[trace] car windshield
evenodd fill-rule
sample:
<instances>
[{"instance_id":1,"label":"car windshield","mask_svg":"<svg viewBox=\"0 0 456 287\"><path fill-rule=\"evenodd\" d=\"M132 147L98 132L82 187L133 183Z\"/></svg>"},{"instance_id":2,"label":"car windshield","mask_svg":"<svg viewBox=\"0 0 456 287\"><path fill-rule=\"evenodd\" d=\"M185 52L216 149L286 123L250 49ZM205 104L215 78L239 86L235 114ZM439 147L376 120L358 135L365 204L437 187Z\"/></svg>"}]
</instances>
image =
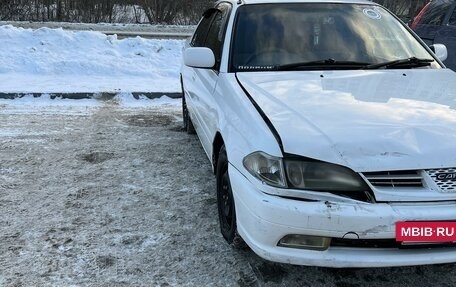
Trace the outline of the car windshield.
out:
<instances>
[{"instance_id":1,"label":"car windshield","mask_svg":"<svg viewBox=\"0 0 456 287\"><path fill-rule=\"evenodd\" d=\"M288 70L331 69L337 68L344 69L362 68L366 65L375 65L393 61L413 58L426 61L412 67L436 68L440 66L428 52L400 22L387 11L379 6L366 4L306 3L285 3L281 4L266 4L246 5L239 8L236 20L231 56L231 71L261 71L276 70L284 65ZM379 68L388 68L388 66L378 65ZM404 66L396 65L395 68L404 68Z\"/></svg>"}]
</instances>

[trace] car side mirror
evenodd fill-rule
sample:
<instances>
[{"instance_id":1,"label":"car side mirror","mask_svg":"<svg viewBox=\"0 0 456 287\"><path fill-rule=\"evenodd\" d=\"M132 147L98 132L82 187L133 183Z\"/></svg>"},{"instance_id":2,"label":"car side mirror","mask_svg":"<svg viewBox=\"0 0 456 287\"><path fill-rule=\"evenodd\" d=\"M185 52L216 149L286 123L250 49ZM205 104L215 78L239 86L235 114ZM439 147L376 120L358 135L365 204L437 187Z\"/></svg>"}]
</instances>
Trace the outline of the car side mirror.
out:
<instances>
[{"instance_id":1,"label":"car side mirror","mask_svg":"<svg viewBox=\"0 0 456 287\"><path fill-rule=\"evenodd\" d=\"M184 52L184 64L187 66L197 68L202 68L209 69L215 66L215 57L213 52L211 49L204 47L189 47L191 48L187 48Z\"/></svg>"},{"instance_id":2,"label":"car side mirror","mask_svg":"<svg viewBox=\"0 0 456 287\"><path fill-rule=\"evenodd\" d=\"M448 56L448 52L446 46L442 44L434 44L430 46L431 49L437 57L438 59L442 61L442 62L446 60Z\"/></svg>"}]
</instances>

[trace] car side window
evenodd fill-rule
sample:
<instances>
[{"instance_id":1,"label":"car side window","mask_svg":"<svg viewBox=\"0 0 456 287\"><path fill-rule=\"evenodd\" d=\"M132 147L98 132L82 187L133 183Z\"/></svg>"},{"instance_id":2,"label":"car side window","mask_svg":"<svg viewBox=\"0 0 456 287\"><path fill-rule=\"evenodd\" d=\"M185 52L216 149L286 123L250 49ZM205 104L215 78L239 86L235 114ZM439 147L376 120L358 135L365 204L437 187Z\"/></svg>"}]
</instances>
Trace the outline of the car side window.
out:
<instances>
[{"instance_id":1,"label":"car side window","mask_svg":"<svg viewBox=\"0 0 456 287\"><path fill-rule=\"evenodd\" d=\"M213 51L216 60L216 64L214 69L218 69L220 65L225 34L226 32L226 27L229 13L231 7L227 4L220 4L216 13L213 15L213 19L210 28L209 28L204 46L209 48Z\"/></svg>"},{"instance_id":2,"label":"car side window","mask_svg":"<svg viewBox=\"0 0 456 287\"><path fill-rule=\"evenodd\" d=\"M196 47L203 47L206 40L207 34L210 27L213 14L218 10L212 9L210 9L205 12L196 30L190 43L191 46Z\"/></svg>"},{"instance_id":3,"label":"car side window","mask_svg":"<svg viewBox=\"0 0 456 287\"><path fill-rule=\"evenodd\" d=\"M211 49L214 53L216 59L217 59L221 51L221 45L222 39L219 38L220 34L222 22L222 14L221 12L217 12L214 16L214 18L210 28L206 39L205 46Z\"/></svg>"},{"instance_id":4,"label":"car side window","mask_svg":"<svg viewBox=\"0 0 456 287\"><path fill-rule=\"evenodd\" d=\"M449 2L442 4L438 4L432 7L424 14L422 19L419 24L437 25L441 25L443 22L448 12L448 10L452 4Z\"/></svg>"}]
</instances>

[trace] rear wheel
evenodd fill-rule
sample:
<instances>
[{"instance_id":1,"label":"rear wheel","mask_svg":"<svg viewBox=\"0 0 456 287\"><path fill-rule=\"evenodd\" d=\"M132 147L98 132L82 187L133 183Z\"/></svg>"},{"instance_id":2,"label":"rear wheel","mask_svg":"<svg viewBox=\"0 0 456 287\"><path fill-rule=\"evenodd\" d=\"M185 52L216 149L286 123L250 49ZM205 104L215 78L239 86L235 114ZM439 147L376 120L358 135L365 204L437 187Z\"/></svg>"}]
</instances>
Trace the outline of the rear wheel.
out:
<instances>
[{"instance_id":1,"label":"rear wheel","mask_svg":"<svg viewBox=\"0 0 456 287\"><path fill-rule=\"evenodd\" d=\"M217 201L219 220L221 232L226 241L235 248L240 248L244 246L244 242L237 232L237 226L236 219L235 204L230 182L228 171L228 161L225 146L222 146L218 157L216 173L217 185Z\"/></svg>"},{"instance_id":2,"label":"rear wheel","mask_svg":"<svg viewBox=\"0 0 456 287\"><path fill-rule=\"evenodd\" d=\"M192 122L189 115L185 99L184 92L182 95L182 106L183 124L183 130L184 130L189 134L195 134L195 130Z\"/></svg>"}]
</instances>

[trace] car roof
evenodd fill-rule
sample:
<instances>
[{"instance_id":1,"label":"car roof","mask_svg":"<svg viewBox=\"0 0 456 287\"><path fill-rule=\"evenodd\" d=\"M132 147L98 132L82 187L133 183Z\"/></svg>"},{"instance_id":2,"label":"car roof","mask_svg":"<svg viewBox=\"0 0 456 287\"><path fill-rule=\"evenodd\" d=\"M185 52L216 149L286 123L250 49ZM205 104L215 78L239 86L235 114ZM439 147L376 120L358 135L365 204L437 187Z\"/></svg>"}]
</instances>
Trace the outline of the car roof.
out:
<instances>
[{"instance_id":1,"label":"car roof","mask_svg":"<svg viewBox=\"0 0 456 287\"><path fill-rule=\"evenodd\" d=\"M259 4L278 3L351 3L372 4L376 4L371 1L365 0L223 0L218 2L228 2L242 4Z\"/></svg>"}]
</instances>

